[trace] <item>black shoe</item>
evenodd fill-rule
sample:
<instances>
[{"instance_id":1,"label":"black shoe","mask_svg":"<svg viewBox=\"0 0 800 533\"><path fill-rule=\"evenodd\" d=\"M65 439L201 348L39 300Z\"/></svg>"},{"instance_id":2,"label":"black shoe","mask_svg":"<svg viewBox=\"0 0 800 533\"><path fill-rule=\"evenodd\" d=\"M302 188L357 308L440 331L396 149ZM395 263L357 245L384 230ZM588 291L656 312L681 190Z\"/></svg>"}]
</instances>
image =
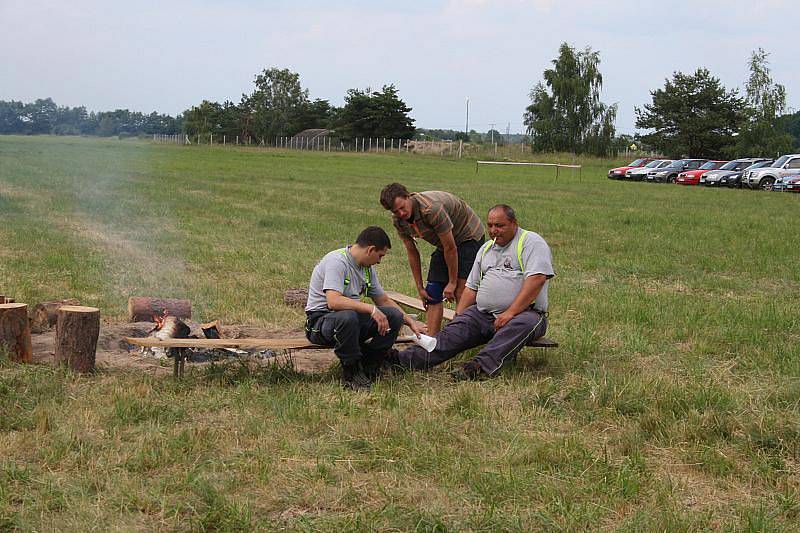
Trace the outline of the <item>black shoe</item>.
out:
<instances>
[{"instance_id":1,"label":"black shoe","mask_svg":"<svg viewBox=\"0 0 800 533\"><path fill-rule=\"evenodd\" d=\"M484 374L484 373L480 366L474 359L465 363L458 368L452 371L451 374L452 378L456 381L475 381L480 379Z\"/></svg>"},{"instance_id":2,"label":"black shoe","mask_svg":"<svg viewBox=\"0 0 800 533\"><path fill-rule=\"evenodd\" d=\"M378 354L371 354L362 359L361 366L365 375L373 382L381 378L383 373L385 357L384 353Z\"/></svg>"},{"instance_id":3,"label":"black shoe","mask_svg":"<svg viewBox=\"0 0 800 533\"><path fill-rule=\"evenodd\" d=\"M373 381L366 375L359 364L349 364L347 365L342 365L342 385L346 388L353 390L370 390Z\"/></svg>"}]
</instances>

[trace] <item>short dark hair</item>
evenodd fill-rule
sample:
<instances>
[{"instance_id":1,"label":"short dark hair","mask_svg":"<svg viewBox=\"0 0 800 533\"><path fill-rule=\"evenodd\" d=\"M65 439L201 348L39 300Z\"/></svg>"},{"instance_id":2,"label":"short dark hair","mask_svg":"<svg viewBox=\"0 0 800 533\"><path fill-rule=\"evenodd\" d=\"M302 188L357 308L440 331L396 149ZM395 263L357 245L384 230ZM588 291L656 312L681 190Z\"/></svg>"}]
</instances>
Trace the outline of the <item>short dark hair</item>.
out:
<instances>
[{"instance_id":1,"label":"short dark hair","mask_svg":"<svg viewBox=\"0 0 800 533\"><path fill-rule=\"evenodd\" d=\"M380 203L385 209L390 210L394 208L395 199L399 197L408 198L410 194L406 187L399 183L391 183L382 189L380 196Z\"/></svg>"},{"instance_id":2,"label":"short dark hair","mask_svg":"<svg viewBox=\"0 0 800 533\"><path fill-rule=\"evenodd\" d=\"M508 219L513 222L517 221L515 212L513 208L506 204L498 204L489 209L489 213L496 210L502 210Z\"/></svg>"},{"instance_id":3,"label":"short dark hair","mask_svg":"<svg viewBox=\"0 0 800 533\"><path fill-rule=\"evenodd\" d=\"M385 231L381 227L375 226L371 226L364 229L358 236L355 243L363 247L374 246L377 250L390 249L391 247L391 242L389 237Z\"/></svg>"}]
</instances>

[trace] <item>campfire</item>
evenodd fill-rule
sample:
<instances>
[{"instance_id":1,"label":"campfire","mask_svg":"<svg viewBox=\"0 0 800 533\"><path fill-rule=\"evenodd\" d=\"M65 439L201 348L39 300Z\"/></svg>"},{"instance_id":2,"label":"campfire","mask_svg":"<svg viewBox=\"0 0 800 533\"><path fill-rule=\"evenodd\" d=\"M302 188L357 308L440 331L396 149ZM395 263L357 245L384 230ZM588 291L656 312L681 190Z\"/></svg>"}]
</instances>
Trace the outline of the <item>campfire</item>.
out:
<instances>
[{"instance_id":1,"label":"campfire","mask_svg":"<svg viewBox=\"0 0 800 533\"><path fill-rule=\"evenodd\" d=\"M154 326L148 333L148 337L154 338L164 341L172 339L222 339L222 329L217 320L209 323L189 325L182 319L172 315L165 309L162 313L151 315ZM243 355L249 355L264 358L269 358L278 355L272 350L247 351L234 348L178 348L142 347L141 353L158 358L174 358L182 364L185 360L192 362L208 362Z\"/></svg>"}]
</instances>

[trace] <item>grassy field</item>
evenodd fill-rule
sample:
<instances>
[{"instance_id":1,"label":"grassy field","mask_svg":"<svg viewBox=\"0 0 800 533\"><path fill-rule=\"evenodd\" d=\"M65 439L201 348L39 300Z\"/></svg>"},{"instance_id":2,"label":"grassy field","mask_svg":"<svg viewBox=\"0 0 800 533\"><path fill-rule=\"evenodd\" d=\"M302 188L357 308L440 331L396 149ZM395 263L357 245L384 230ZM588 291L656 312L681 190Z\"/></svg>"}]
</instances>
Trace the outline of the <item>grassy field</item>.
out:
<instances>
[{"instance_id":1,"label":"grassy field","mask_svg":"<svg viewBox=\"0 0 800 533\"><path fill-rule=\"evenodd\" d=\"M605 170L623 161L582 160L582 176L514 168L475 168L474 162L404 155L328 154L249 149L162 146L136 141L0 137L0 291L26 303L69 296L102 308L104 321L122 321L131 294L191 298L197 318L300 329L304 314L280 303L284 288L304 286L315 263L328 250L349 243L366 224L391 225L377 200L381 186L397 180L416 190L441 189L458 193L480 212L501 201L516 207L522 226L542 234L552 247L557 275L550 287L551 336L562 344L548 353L528 350L496 380L453 384L444 369L381 381L369 394L341 391L333 371L314 375L300 374L285 366L251 369L233 364L213 372L194 368L181 384L131 371L102 370L92 377L76 377L46 366L17 366L0 357L0 529L47 530L423 530L797 530L800 522L800 296L796 228L800 196L608 181ZM383 285L413 294L402 248L398 241L379 269Z\"/></svg>"}]
</instances>

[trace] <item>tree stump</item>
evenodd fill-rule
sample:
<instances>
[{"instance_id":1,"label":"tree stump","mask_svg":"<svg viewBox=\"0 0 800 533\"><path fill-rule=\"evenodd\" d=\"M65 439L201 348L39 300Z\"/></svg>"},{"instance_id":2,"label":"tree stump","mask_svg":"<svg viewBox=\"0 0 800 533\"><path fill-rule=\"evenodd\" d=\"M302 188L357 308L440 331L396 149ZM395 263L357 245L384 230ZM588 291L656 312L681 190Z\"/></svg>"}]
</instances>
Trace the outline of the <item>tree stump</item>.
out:
<instances>
[{"instance_id":1,"label":"tree stump","mask_svg":"<svg viewBox=\"0 0 800 533\"><path fill-rule=\"evenodd\" d=\"M90 372L94 370L97 343L99 335L100 319L100 313L99 308L79 306L63 306L59 308L56 326L55 360L57 364L62 364L77 372Z\"/></svg>"},{"instance_id":2,"label":"tree stump","mask_svg":"<svg viewBox=\"0 0 800 533\"><path fill-rule=\"evenodd\" d=\"M10 359L15 362L29 363L32 362L32 347L30 330L26 304L18 303L4 303L0 305L0 345L4 345L10 351Z\"/></svg>"},{"instance_id":3,"label":"tree stump","mask_svg":"<svg viewBox=\"0 0 800 533\"><path fill-rule=\"evenodd\" d=\"M308 289L304 288L292 288L285 291L283 296L284 303L288 306L294 306L305 307L307 302L308 296Z\"/></svg>"},{"instance_id":4,"label":"tree stump","mask_svg":"<svg viewBox=\"0 0 800 533\"><path fill-rule=\"evenodd\" d=\"M57 321L59 308L65 305L77 306L81 304L77 299L68 299L64 300L55 300L38 303L31 312L31 330L35 333L40 333L54 326Z\"/></svg>"},{"instance_id":5,"label":"tree stump","mask_svg":"<svg viewBox=\"0 0 800 533\"><path fill-rule=\"evenodd\" d=\"M135 322L145 321L148 322L154 322L153 317L163 315L164 311L168 311L168 315L183 319L191 319L192 313L190 300L176 299L166 299L146 297L130 297L128 304L128 312L130 321Z\"/></svg>"}]
</instances>

